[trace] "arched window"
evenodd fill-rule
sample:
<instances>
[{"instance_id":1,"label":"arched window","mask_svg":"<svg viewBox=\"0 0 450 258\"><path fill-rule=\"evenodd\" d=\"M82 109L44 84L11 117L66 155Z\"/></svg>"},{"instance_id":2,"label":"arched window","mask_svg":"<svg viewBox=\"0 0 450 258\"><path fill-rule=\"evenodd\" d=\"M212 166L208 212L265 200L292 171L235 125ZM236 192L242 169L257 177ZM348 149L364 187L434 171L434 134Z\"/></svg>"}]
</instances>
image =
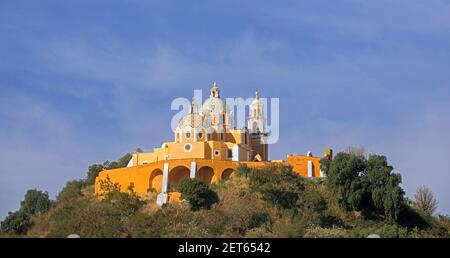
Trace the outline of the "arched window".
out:
<instances>
[{"instance_id":1,"label":"arched window","mask_svg":"<svg viewBox=\"0 0 450 258\"><path fill-rule=\"evenodd\" d=\"M257 122L253 122L252 129L252 133L257 133L258 131L258 123Z\"/></svg>"}]
</instances>

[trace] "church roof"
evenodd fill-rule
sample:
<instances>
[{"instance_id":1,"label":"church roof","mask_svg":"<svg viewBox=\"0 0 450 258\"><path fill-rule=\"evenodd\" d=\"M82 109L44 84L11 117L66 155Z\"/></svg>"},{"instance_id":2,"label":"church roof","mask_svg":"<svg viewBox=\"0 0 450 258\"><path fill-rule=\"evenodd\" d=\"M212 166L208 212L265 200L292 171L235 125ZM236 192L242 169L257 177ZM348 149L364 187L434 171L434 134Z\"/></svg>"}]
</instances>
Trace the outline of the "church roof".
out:
<instances>
[{"instance_id":1,"label":"church roof","mask_svg":"<svg viewBox=\"0 0 450 258\"><path fill-rule=\"evenodd\" d=\"M204 103L202 106L202 112L205 114L209 113L218 114L228 113L231 111L225 101L220 98L219 89L219 88L215 82L214 82L212 87L211 90L211 94L207 100L206 99Z\"/></svg>"}]
</instances>

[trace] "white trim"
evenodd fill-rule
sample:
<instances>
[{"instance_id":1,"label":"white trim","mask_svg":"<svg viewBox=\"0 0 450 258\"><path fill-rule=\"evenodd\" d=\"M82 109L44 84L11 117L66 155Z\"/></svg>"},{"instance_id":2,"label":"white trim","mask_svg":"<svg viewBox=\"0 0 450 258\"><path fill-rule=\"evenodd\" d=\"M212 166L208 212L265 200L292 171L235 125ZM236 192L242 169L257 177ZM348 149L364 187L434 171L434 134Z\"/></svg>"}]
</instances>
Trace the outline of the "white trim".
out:
<instances>
[{"instance_id":1,"label":"white trim","mask_svg":"<svg viewBox=\"0 0 450 258\"><path fill-rule=\"evenodd\" d=\"M312 177L313 175L312 176L313 170L313 165L311 160L308 160L308 177Z\"/></svg>"},{"instance_id":2,"label":"white trim","mask_svg":"<svg viewBox=\"0 0 450 258\"><path fill-rule=\"evenodd\" d=\"M162 190L163 193L166 193L168 189L168 179L169 167L169 163L164 163L163 171L163 175Z\"/></svg>"},{"instance_id":3,"label":"white trim","mask_svg":"<svg viewBox=\"0 0 450 258\"><path fill-rule=\"evenodd\" d=\"M157 199L156 202L158 206L162 206L162 205L167 203L168 201L168 195L169 194L165 193L162 192L157 195Z\"/></svg>"},{"instance_id":4,"label":"white trim","mask_svg":"<svg viewBox=\"0 0 450 258\"><path fill-rule=\"evenodd\" d=\"M235 144L232 150L233 155L232 156L232 160L235 161L239 161L239 147L236 143L236 146Z\"/></svg>"},{"instance_id":5,"label":"white trim","mask_svg":"<svg viewBox=\"0 0 450 258\"><path fill-rule=\"evenodd\" d=\"M128 163L127 166L128 167L132 167L133 165L133 156Z\"/></svg>"},{"instance_id":6,"label":"white trim","mask_svg":"<svg viewBox=\"0 0 450 258\"><path fill-rule=\"evenodd\" d=\"M196 177L196 163L197 162L193 161L191 163L190 178L193 179Z\"/></svg>"}]
</instances>

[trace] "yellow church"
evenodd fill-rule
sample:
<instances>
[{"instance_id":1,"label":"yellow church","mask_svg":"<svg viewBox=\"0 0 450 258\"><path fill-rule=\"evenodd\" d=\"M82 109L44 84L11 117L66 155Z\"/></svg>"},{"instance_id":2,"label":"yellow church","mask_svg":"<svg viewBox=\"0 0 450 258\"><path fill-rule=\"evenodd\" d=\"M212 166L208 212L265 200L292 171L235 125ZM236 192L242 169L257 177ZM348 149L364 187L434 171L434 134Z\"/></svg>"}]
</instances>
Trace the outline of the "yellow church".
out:
<instances>
[{"instance_id":1,"label":"yellow church","mask_svg":"<svg viewBox=\"0 0 450 258\"><path fill-rule=\"evenodd\" d=\"M121 191L128 191L131 187L140 197L145 195L152 189L158 193L157 204L161 205L171 201L176 201L181 197L179 193L171 191L171 185L175 185L183 178L196 178L208 185L219 181L228 179L240 166L245 165L249 167L260 167L275 163L282 163L292 166L293 170L304 177L322 177L323 173L320 169L319 157L313 157L309 151L305 156L297 155L288 155L286 160L269 160L269 147L266 143L267 131L267 120L264 113L264 105L259 96L258 92L249 107L249 115L247 119L247 127L241 128L235 128L233 114L227 104L220 96L220 90L215 82L210 91L210 95L199 109L196 103L192 100L188 114L184 115L180 120L175 132L173 141L163 143L160 148L156 148L149 152L135 152L126 167L101 171L96 179L95 188L96 194L101 192L100 182L107 179L114 183L118 183ZM332 158L332 149L324 149L324 157Z\"/></svg>"}]
</instances>

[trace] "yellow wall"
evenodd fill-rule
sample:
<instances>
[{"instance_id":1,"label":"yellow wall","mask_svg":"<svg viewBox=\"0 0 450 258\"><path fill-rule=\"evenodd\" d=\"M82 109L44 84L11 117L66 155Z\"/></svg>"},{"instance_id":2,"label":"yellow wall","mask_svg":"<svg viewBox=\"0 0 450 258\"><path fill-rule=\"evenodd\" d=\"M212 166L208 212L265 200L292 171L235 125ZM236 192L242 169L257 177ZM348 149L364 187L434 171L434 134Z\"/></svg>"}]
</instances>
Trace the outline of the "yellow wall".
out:
<instances>
[{"instance_id":1,"label":"yellow wall","mask_svg":"<svg viewBox=\"0 0 450 258\"><path fill-rule=\"evenodd\" d=\"M133 166L142 165L146 163L151 163L163 160L182 159L190 158L191 159L197 158L218 160L231 160L233 156L228 156L228 149L232 150L237 143L239 146L239 160L243 161L247 161L248 157L247 153L252 153L251 146L239 142L244 140L239 137L244 137L244 133L240 134L237 130L232 133L236 135L236 139L238 143L227 141L195 141L191 140L180 142L168 142L164 143L162 148L155 148L153 152L143 153L134 153L132 163ZM191 145L191 150L186 152L185 148L186 143ZM213 154L215 150L219 151L219 155L217 156Z\"/></svg>"},{"instance_id":2,"label":"yellow wall","mask_svg":"<svg viewBox=\"0 0 450 258\"><path fill-rule=\"evenodd\" d=\"M287 161L293 168L294 171L298 173L302 176L308 176L308 160L311 160L313 165L313 171L312 176L315 177L320 177L320 158L316 157L302 156L288 156Z\"/></svg>"},{"instance_id":3,"label":"yellow wall","mask_svg":"<svg viewBox=\"0 0 450 258\"><path fill-rule=\"evenodd\" d=\"M240 166L238 162L220 160L200 159L180 159L178 160L160 161L145 165L107 170L101 171L99 175L96 179L95 190L96 193L101 193L100 184L100 180L106 180L108 176L112 182L120 184L120 190L125 192L128 191L128 186L133 183L135 192L139 195L142 196L146 194L150 188L154 188L157 192L161 191L163 167L165 162L169 162L169 184L179 181L183 177L187 177L190 175L186 171L190 170L191 162L194 161L197 163L197 172L207 170L207 167L211 168L215 174L205 183L210 184L222 179L222 174L227 170L235 171ZM205 180L207 178L203 177L201 179Z\"/></svg>"},{"instance_id":4,"label":"yellow wall","mask_svg":"<svg viewBox=\"0 0 450 258\"><path fill-rule=\"evenodd\" d=\"M273 162L237 162L226 160L202 159L175 159L167 161L159 161L150 164L130 167L107 170L102 171L96 179L95 190L96 193L102 193L99 186L100 180L104 180L108 177L112 182L120 184L120 190L126 192L130 184L133 183L135 192L141 196L145 195L150 188L154 188L157 192L161 192L163 168L165 162L169 163L169 184L174 183L184 177L189 177L189 173L192 161L197 162L197 170L196 177L208 184L210 184L229 177L231 172L236 170L241 165L246 165L249 167L262 167L274 163L286 163L292 166L294 171L303 176L308 176L308 171L307 164L310 159L313 164L313 177L320 177L320 158L304 156L289 156L286 161L277 160ZM173 199L179 198L174 195ZM214 171L212 174L207 171Z\"/></svg>"}]
</instances>

